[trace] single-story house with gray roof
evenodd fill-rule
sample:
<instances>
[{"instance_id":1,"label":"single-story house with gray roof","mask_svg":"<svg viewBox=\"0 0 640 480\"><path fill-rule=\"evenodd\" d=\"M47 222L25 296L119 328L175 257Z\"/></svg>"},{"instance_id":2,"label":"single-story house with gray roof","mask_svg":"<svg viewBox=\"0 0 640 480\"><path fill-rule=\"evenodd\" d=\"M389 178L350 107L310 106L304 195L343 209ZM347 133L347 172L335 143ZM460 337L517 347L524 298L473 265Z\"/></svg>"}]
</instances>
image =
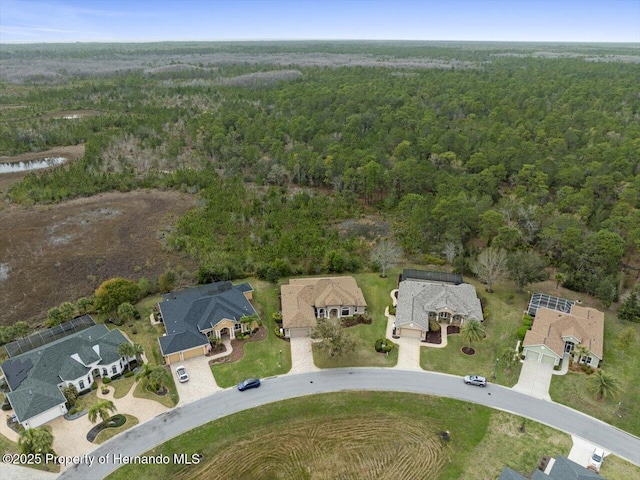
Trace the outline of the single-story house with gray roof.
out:
<instances>
[{"instance_id":1,"label":"single-story house with gray roof","mask_svg":"<svg viewBox=\"0 0 640 480\"><path fill-rule=\"evenodd\" d=\"M536 469L530 477L526 477L507 467L503 470L498 480L590 480L600 479L604 478L597 473L576 463L564 456L558 455L555 459L551 459L544 472L540 470Z\"/></svg>"},{"instance_id":2,"label":"single-story house with gray roof","mask_svg":"<svg viewBox=\"0 0 640 480\"><path fill-rule=\"evenodd\" d=\"M158 303L159 316L165 326L166 334L159 338L160 349L166 365L206 354L210 347L210 341L225 336L233 339L237 333L244 333L250 330L252 324L239 321L243 318L257 314L249 301L252 297L253 289L249 283L234 285L229 282L224 281L199 286L163 295L163 301Z\"/></svg>"},{"instance_id":3,"label":"single-story house with gray roof","mask_svg":"<svg viewBox=\"0 0 640 480\"><path fill-rule=\"evenodd\" d=\"M436 283L429 281L407 279L400 282L398 291L395 326L395 333L400 336L419 338L425 342L429 327L429 321L445 322L450 324L461 325L468 320L474 319L483 322L483 314L481 304L474 287L469 284Z\"/></svg>"},{"instance_id":4,"label":"single-story house with gray roof","mask_svg":"<svg viewBox=\"0 0 640 480\"><path fill-rule=\"evenodd\" d=\"M108 378L121 374L125 368L135 357L121 357L118 352L119 345L126 342L132 343L117 329L109 330L105 324L99 324L6 360L0 367L11 391L6 395L20 424L25 428L36 428L66 413L66 400L61 390L73 384L79 392L89 391L92 384L97 377Z\"/></svg>"}]
</instances>

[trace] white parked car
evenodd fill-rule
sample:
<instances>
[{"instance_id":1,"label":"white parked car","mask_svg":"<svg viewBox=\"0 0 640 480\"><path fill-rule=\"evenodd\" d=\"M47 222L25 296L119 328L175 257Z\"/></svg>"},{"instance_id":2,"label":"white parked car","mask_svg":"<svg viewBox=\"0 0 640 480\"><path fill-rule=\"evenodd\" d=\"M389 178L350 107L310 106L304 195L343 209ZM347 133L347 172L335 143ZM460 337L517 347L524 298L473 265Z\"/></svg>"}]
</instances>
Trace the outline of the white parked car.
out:
<instances>
[{"instance_id":1,"label":"white parked car","mask_svg":"<svg viewBox=\"0 0 640 480\"><path fill-rule=\"evenodd\" d=\"M604 451L601 449L596 447L593 452L589 460L589 465L593 467L598 471L599 471L603 462L604 458Z\"/></svg>"},{"instance_id":2,"label":"white parked car","mask_svg":"<svg viewBox=\"0 0 640 480\"><path fill-rule=\"evenodd\" d=\"M176 368L176 373L180 382L183 383L188 381L189 377L184 366L180 366Z\"/></svg>"}]
</instances>

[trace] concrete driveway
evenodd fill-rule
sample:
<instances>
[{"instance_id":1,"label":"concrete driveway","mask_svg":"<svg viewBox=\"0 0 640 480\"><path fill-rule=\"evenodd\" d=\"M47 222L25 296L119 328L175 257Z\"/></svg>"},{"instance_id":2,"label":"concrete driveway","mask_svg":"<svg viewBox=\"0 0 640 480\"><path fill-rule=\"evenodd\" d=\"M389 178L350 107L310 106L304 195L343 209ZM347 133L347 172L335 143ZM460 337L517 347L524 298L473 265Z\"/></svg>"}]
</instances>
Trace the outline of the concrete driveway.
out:
<instances>
[{"instance_id":1,"label":"concrete driveway","mask_svg":"<svg viewBox=\"0 0 640 480\"><path fill-rule=\"evenodd\" d=\"M217 384L208 363L211 358L204 356L200 356L172 364L171 369L180 399L178 405L183 405L203 398L221 389ZM176 369L180 366L184 366L189 376L188 382L181 383L176 374Z\"/></svg>"},{"instance_id":2,"label":"concrete driveway","mask_svg":"<svg viewBox=\"0 0 640 480\"><path fill-rule=\"evenodd\" d=\"M589 460L593 452L596 447L596 445L586 440L576 436L572 436L573 445L569 454L568 458L581 466L586 467L589 465ZM605 459L610 452L603 449L605 454Z\"/></svg>"},{"instance_id":3,"label":"concrete driveway","mask_svg":"<svg viewBox=\"0 0 640 480\"><path fill-rule=\"evenodd\" d=\"M295 337L290 339L290 343L292 363L292 367L289 373L301 373L321 370L315 366L313 359L312 348L312 339L309 337Z\"/></svg>"},{"instance_id":4,"label":"concrete driveway","mask_svg":"<svg viewBox=\"0 0 640 480\"><path fill-rule=\"evenodd\" d=\"M420 351L422 344L419 339L415 338L399 337L401 338L393 338L393 327L395 323L395 315L391 315L386 307L385 314L387 317L387 322L386 337L394 342L399 347L398 356L398 363L392 368L406 370L421 371L420 362Z\"/></svg>"},{"instance_id":5,"label":"concrete driveway","mask_svg":"<svg viewBox=\"0 0 640 480\"><path fill-rule=\"evenodd\" d=\"M518 382L512 389L540 399L551 401L548 391L551 379L554 371L553 366L540 363L537 360L525 359L523 363Z\"/></svg>"}]
</instances>

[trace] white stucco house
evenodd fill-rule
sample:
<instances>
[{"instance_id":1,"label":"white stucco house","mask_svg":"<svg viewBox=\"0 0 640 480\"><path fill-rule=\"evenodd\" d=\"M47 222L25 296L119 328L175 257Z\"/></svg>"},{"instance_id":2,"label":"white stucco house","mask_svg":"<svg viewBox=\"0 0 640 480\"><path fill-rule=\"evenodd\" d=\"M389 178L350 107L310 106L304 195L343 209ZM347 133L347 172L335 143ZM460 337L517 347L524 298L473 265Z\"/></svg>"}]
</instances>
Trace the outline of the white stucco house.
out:
<instances>
[{"instance_id":1,"label":"white stucco house","mask_svg":"<svg viewBox=\"0 0 640 480\"><path fill-rule=\"evenodd\" d=\"M118 352L119 345L126 342L131 343L118 329L110 330L104 324L94 326L8 359L0 366L11 391L6 395L20 424L25 428L35 428L67 413L66 400L61 390L73 384L79 392L89 391L97 377L110 378L122 374L125 368L135 357L123 357Z\"/></svg>"}]
</instances>

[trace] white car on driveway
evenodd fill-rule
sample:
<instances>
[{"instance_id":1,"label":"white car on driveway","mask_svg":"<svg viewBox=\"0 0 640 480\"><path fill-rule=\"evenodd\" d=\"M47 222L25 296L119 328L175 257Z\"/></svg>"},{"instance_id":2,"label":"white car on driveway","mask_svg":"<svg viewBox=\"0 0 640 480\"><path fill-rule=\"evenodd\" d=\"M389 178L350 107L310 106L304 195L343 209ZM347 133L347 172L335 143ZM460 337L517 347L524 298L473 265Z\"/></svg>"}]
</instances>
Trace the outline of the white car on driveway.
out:
<instances>
[{"instance_id":1,"label":"white car on driveway","mask_svg":"<svg viewBox=\"0 0 640 480\"><path fill-rule=\"evenodd\" d=\"M178 378L181 383L187 382L189 379L189 375L188 375L184 366L178 366L176 369L176 374Z\"/></svg>"},{"instance_id":2,"label":"white car on driveway","mask_svg":"<svg viewBox=\"0 0 640 480\"><path fill-rule=\"evenodd\" d=\"M604 451L600 448L596 447L593 452L589 460L589 465L591 466L599 472L600 469L604 459Z\"/></svg>"}]
</instances>

